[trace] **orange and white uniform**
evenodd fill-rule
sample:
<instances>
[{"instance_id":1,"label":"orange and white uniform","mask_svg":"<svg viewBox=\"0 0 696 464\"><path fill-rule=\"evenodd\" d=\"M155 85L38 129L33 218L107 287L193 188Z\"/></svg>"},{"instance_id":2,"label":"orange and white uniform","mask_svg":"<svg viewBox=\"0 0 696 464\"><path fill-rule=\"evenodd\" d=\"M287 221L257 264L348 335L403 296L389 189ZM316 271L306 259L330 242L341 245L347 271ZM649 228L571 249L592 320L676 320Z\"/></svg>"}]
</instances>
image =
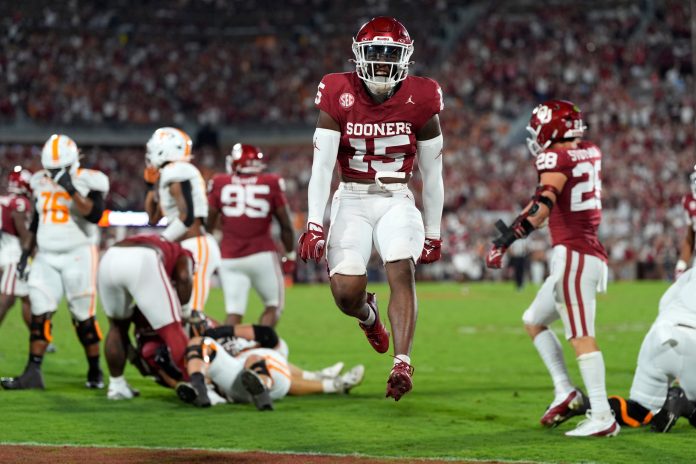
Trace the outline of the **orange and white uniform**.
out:
<instances>
[{"instance_id":1,"label":"orange and white uniform","mask_svg":"<svg viewBox=\"0 0 696 464\"><path fill-rule=\"evenodd\" d=\"M172 183L189 183L194 217L206 220L208 213L208 204L206 183L199 171L193 164L183 161L169 162L160 169L159 188L159 196L161 209L168 222L175 220L180 214L175 200L169 191ZM191 299L184 309L184 313L191 309L203 310L209 293L211 277L220 264L221 258L219 246L212 235L207 233L202 236L188 238L180 242L182 246L193 254L196 265Z\"/></svg>"},{"instance_id":2,"label":"orange and white uniform","mask_svg":"<svg viewBox=\"0 0 696 464\"><path fill-rule=\"evenodd\" d=\"M38 228L36 233L38 252L33 262L28 281L30 298L32 303L32 314L39 315L55 311L64 294L74 320L83 321L95 315L96 305L96 276L98 260L98 252L99 230L97 225L89 222L75 210L72 199L68 193L51 179L46 170L38 171L32 178L31 183L36 211L39 217ZM106 175L99 171L79 168L73 176L73 184L78 193L86 197L90 191L100 192L104 197L109 191L109 181Z\"/></svg>"}]
</instances>

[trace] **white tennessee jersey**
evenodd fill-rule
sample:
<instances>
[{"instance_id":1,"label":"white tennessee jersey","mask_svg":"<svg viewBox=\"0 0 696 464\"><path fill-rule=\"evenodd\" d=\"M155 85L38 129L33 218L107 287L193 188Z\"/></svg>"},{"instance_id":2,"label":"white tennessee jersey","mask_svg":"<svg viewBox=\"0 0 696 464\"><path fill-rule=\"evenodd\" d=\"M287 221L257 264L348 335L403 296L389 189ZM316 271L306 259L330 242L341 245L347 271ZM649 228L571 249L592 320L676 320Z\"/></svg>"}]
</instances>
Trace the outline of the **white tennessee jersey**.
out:
<instances>
[{"instance_id":1,"label":"white tennessee jersey","mask_svg":"<svg viewBox=\"0 0 696 464\"><path fill-rule=\"evenodd\" d=\"M85 245L96 245L99 240L98 226L86 220L77 210L71 197L64 189L53 181L44 169L33 175L30 182L35 200L35 207L39 217L37 236L37 244L40 251L59 252L69 251ZM72 179L74 186L78 193L86 197L90 191L100 192L104 197L109 191L109 181L106 175L99 171L88 169L79 169Z\"/></svg>"},{"instance_id":2,"label":"white tennessee jersey","mask_svg":"<svg viewBox=\"0 0 696 464\"><path fill-rule=\"evenodd\" d=\"M160 205L163 213L169 222L178 217L180 213L177 207L175 200L170 192L170 185L177 182L181 183L190 182L194 214L194 218L207 218L208 214L208 207L206 183L198 169L190 163L178 161L166 164L160 171L159 186L159 191Z\"/></svg>"},{"instance_id":3,"label":"white tennessee jersey","mask_svg":"<svg viewBox=\"0 0 696 464\"><path fill-rule=\"evenodd\" d=\"M682 324L696 328L696 274L693 267L682 274L668 289L662 297L659 304L659 315L656 322L667 322L673 324Z\"/></svg>"}]
</instances>

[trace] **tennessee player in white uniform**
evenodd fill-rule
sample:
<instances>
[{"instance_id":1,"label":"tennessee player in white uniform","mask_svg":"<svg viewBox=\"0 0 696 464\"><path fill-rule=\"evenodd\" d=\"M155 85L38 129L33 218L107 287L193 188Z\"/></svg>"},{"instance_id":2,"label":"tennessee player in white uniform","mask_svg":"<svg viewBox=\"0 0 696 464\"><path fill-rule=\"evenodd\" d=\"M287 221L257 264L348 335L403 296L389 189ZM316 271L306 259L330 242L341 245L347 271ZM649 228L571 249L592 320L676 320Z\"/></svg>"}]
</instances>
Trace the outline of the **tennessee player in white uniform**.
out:
<instances>
[{"instance_id":1,"label":"tennessee player in white uniform","mask_svg":"<svg viewBox=\"0 0 696 464\"><path fill-rule=\"evenodd\" d=\"M31 317L31 310L26 280L18 278L17 265L21 256L21 243L27 241L29 236L28 221L31 210L31 205L28 198L31 194L30 186L31 172L17 165L8 177L8 194L0 197L0 269L2 269L2 278L0 282L0 322L1 324L6 314L14 304L16 297L20 297L22 301L22 311L25 322L29 327Z\"/></svg>"},{"instance_id":2,"label":"tennessee player in white uniform","mask_svg":"<svg viewBox=\"0 0 696 464\"><path fill-rule=\"evenodd\" d=\"M184 131L170 127L165 127L156 130L147 143L147 163L159 171L158 190L154 191L154 183L147 195L145 205L151 224L157 224L163 215L167 218L167 226L161 235L166 239L172 241L180 241L182 246L193 254L196 264L191 300L183 307L184 317L188 317L192 310L203 311L208 296L211 276L220 264L220 250L214 238L204 230L204 222L208 215L208 205L206 184L198 169L191 162L191 139Z\"/></svg>"},{"instance_id":3,"label":"tennessee player in white uniform","mask_svg":"<svg viewBox=\"0 0 696 464\"><path fill-rule=\"evenodd\" d=\"M37 244L38 248L28 281L32 310L30 330L30 358L23 374L17 378L3 379L2 386L7 389L44 388L40 366L47 346L51 339L51 316L56 310L61 298L65 295L78 336L85 349L89 365L86 385L90 388L103 388L102 372L99 366L99 344L101 333L95 319L96 303L96 274L98 259L98 222L104 210L104 197L109 189L109 180L102 172L86 169L79 169L78 148L72 138L54 133L44 145L41 156L43 168L31 178L31 186L36 204L30 230L36 235L29 246L23 249L18 269L22 274L28 257Z\"/></svg>"}]
</instances>

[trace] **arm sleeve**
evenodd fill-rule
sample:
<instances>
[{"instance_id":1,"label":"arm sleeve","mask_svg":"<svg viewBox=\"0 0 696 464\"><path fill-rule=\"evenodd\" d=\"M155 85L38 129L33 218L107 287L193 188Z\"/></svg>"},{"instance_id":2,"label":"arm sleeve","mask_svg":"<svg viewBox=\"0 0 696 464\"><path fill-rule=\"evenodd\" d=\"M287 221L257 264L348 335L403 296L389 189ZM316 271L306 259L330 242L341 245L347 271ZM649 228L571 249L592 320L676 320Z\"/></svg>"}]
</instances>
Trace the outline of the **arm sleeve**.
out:
<instances>
[{"instance_id":1,"label":"arm sleeve","mask_svg":"<svg viewBox=\"0 0 696 464\"><path fill-rule=\"evenodd\" d=\"M314 136L314 151L312 168L312 172L308 187L308 218L307 222L311 222L321 225L323 221L326 205L330 191L332 176L337 157L338 149L340 141L340 133L336 131L322 128L316 128Z\"/></svg>"},{"instance_id":2,"label":"arm sleeve","mask_svg":"<svg viewBox=\"0 0 696 464\"><path fill-rule=\"evenodd\" d=\"M90 191L87 196L88 198L92 200L93 204L92 208L88 214L84 216L87 221L94 224L97 224L101 218L105 209L104 199L102 193L98 191Z\"/></svg>"},{"instance_id":3,"label":"arm sleeve","mask_svg":"<svg viewBox=\"0 0 696 464\"><path fill-rule=\"evenodd\" d=\"M440 135L432 139L417 142L418 164L423 183L423 190L422 194L424 211L423 213L426 238L440 239L440 226L444 202L444 185L442 175L442 157L443 137Z\"/></svg>"}]
</instances>

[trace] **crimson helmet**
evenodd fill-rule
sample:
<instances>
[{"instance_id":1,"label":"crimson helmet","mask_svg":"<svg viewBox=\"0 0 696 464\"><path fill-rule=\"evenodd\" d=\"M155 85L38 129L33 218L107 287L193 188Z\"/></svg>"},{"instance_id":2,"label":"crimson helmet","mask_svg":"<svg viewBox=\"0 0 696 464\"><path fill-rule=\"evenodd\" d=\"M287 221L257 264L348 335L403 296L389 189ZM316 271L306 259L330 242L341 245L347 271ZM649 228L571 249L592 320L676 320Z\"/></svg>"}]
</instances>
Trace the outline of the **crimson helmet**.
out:
<instances>
[{"instance_id":1,"label":"crimson helmet","mask_svg":"<svg viewBox=\"0 0 696 464\"><path fill-rule=\"evenodd\" d=\"M533 110L530 122L526 129L532 137L527 138L527 145L531 153L535 156L543 151L555 142L582 137L586 128L583 122L580 109L571 102L563 100L549 100L539 105Z\"/></svg>"},{"instance_id":2,"label":"crimson helmet","mask_svg":"<svg viewBox=\"0 0 696 464\"><path fill-rule=\"evenodd\" d=\"M381 16L373 19L363 25L353 39L352 49L355 56L356 71L358 75L365 83L370 91L378 95L391 94L398 83L406 79L408 72L409 60L413 51L413 43L406 28L397 20L391 17Z\"/></svg>"},{"instance_id":3,"label":"crimson helmet","mask_svg":"<svg viewBox=\"0 0 696 464\"><path fill-rule=\"evenodd\" d=\"M690 185L691 190L693 195L696 197L696 165L695 165L693 170L689 177Z\"/></svg>"},{"instance_id":4,"label":"crimson helmet","mask_svg":"<svg viewBox=\"0 0 696 464\"><path fill-rule=\"evenodd\" d=\"M29 195L31 191L30 185L30 181L32 174L29 170L25 169L21 166L15 166L13 170L8 177L8 186L7 190L12 193L23 195Z\"/></svg>"},{"instance_id":5,"label":"crimson helmet","mask_svg":"<svg viewBox=\"0 0 696 464\"><path fill-rule=\"evenodd\" d=\"M226 168L228 173L256 174L264 170L267 166L263 161L264 156L258 147L251 145L238 143L233 146L230 154L226 158Z\"/></svg>"}]
</instances>

